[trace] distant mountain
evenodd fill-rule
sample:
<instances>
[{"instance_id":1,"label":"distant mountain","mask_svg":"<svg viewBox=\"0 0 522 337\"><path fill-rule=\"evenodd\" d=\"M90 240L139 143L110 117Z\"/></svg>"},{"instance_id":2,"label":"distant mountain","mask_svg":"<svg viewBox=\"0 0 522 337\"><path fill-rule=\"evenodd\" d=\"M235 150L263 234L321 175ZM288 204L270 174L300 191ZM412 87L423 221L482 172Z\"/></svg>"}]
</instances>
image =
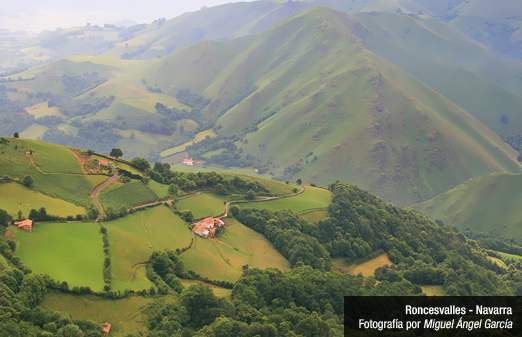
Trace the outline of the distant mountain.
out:
<instances>
[{"instance_id":1,"label":"distant mountain","mask_svg":"<svg viewBox=\"0 0 522 337\"><path fill-rule=\"evenodd\" d=\"M447 225L456 227L460 230L472 230L476 232L485 232L507 238L522 239L522 210L520 206L522 202L522 197L520 190L522 183L522 174L494 173L477 178L472 179L426 202L414 205L411 207L426 214L431 218L441 220Z\"/></svg>"},{"instance_id":2,"label":"distant mountain","mask_svg":"<svg viewBox=\"0 0 522 337\"><path fill-rule=\"evenodd\" d=\"M256 166L282 180L300 179L324 185L336 179L348 180L399 204L409 204L429 199L471 178L493 172L519 172L517 154L495 134L471 115L480 113L471 109L467 111L453 101L443 95L443 82L452 67L450 61L433 62L419 61L420 47L405 48L396 42L397 55L388 56L397 63L398 55L409 55L421 67L427 64L435 65L435 84L440 83L438 92L423 82L369 50L380 40L378 27L368 28L377 21L371 14L349 15L323 7L316 7L304 11L259 34L220 42L202 42L165 57L148 61L127 61L102 57L76 57L63 60L22 73L20 80L5 82L5 95L13 102L20 101L37 119L22 136L40 136L47 141L105 151L116 145L122 148L128 157L138 155L156 159L160 151L189 141L204 130L218 137L187 148L191 156L227 166ZM414 20L391 14L382 18L410 26L413 35L427 36L426 30L434 31ZM466 86L494 86L493 82L469 69L469 77L457 77ZM474 58L472 62L501 60L486 52ZM497 95L511 95L515 102L519 97L497 84ZM484 93L477 90L466 93L478 101ZM448 46L460 43L474 44L461 36ZM516 78L506 81L505 87L518 85ZM506 69L513 69L511 63L505 63Z\"/></svg>"}]
</instances>

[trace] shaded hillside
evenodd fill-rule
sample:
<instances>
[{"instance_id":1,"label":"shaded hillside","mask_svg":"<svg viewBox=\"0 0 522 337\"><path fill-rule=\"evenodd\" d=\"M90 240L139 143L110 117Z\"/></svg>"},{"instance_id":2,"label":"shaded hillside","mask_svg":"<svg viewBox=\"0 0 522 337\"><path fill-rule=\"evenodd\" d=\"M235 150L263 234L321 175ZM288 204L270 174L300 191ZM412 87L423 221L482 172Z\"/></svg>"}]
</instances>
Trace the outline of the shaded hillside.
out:
<instances>
[{"instance_id":1,"label":"shaded hillside","mask_svg":"<svg viewBox=\"0 0 522 337\"><path fill-rule=\"evenodd\" d=\"M522 184L522 176L518 174L495 173L472 179L457 187L423 203L414 205L412 207L426 214L431 218L442 220L447 226L454 226L461 230L471 230L477 232L485 232L507 238L522 239L522 211L520 207L522 200L520 191Z\"/></svg>"},{"instance_id":2,"label":"shaded hillside","mask_svg":"<svg viewBox=\"0 0 522 337\"><path fill-rule=\"evenodd\" d=\"M364 11L386 11L399 13L415 17L433 17L445 22L449 25L458 29L470 37L494 51L501 53L522 61L522 35L520 29L522 22L522 8L517 0L490 1L486 0L460 0L442 1L420 0L402 0L394 1L379 0L370 2L364 7Z\"/></svg>"},{"instance_id":3,"label":"shaded hillside","mask_svg":"<svg viewBox=\"0 0 522 337\"><path fill-rule=\"evenodd\" d=\"M476 117L489 128L504 136L519 133L522 122L520 111L522 103L522 64L508 57L487 50L475 41L447 25L435 19L418 20L407 16L400 16L390 13L353 13L348 16L360 24L359 28L355 33L366 48L411 74Z\"/></svg>"}]
</instances>

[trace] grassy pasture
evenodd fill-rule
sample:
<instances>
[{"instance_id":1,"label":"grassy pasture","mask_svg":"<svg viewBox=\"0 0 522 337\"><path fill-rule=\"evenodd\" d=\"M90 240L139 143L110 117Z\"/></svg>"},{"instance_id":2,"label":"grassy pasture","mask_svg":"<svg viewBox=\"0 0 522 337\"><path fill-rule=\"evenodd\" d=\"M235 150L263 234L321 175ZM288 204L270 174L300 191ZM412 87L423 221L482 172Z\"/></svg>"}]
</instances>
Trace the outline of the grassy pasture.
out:
<instances>
[{"instance_id":1,"label":"grassy pasture","mask_svg":"<svg viewBox=\"0 0 522 337\"><path fill-rule=\"evenodd\" d=\"M48 310L57 311L70 314L73 319L88 319L100 323L110 322L112 325L110 334L116 336L122 336L133 333L145 332L145 317L141 312L141 308L155 301L151 298L147 298L138 296L115 300L106 299L91 295L78 295L66 294L56 291L50 291L45 297L40 306Z\"/></svg>"},{"instance_id":2,"label":"grassy pasture","mask_svg":"<svg viewBox=\"0 0 522 337\"><path fill-rule=\"evenodd\" d=\"M257 268L266 268L275 267L281 270L287 270L291 267L289 263L263 235L251 229L236 221L234 221L226 230L226 231L220 238L220 240L229 245L248 255L249 258L245 264Z\"/></svg>"},{"instance_id":3,"label":"grassy pasture","mask_svg":"<svg viewBox=\"0 0 522 337\"><path fill-rule=\"evenodd\" d=\"M117 210L124 206L130 206L145 202L157 200L158 196L147 186L139 181L132 181L126 184L111 184L102 190L99 194L99 199L105 210L110 207L114 210Z\"/></svg>"},{"instance_id":4,"label":"grassy pasture","mask_svg":"<svg viewBox=\"0 0 522 337\"><path fill-rule=\"evenodd\" d=\"M274 267L284 270L289 270L289 263L273 246L264 236L235 221L234 223L227 228L225 233L219 238L223 243L216 242L208 239L202 239L196 235L196 244L194 248L187 251L182 255L182 260L186 269L195 271L203 276L216 280L222 280L233 282L239 278L242 272L242 266L247 264L252 268L263 268Z\"/></svg>"},{"instance_id":5,"label":"grassy pasture","mask_svg":"<svg viewBox=\"0 0 522 337\"><path fill-rule=\"evenodd\" d=\"M104 260L102 238L98 224L92 223L46 223L33 226L33 232L27 232L16 229L12 230L18 243L16 253L34 272L46 274L59 281L67 281L70 287L79 286L88 286L95 291L102 291L104 284L102 272Z\"/></svg>"},{"instance_id":6,"label":"grassy pasture","mask_svg":"<svg viewBox=\"0 0 522 337\"><path fill-rule=\"evenodd\" d=\"M35 140L43 136L48 129L48 127L40 124L35 123L23 130L20 134L21 137Z\"/></svg>"},{"instance_id":7,"label":"grassy pasture","mask_svg":"<svg viewBox=\"0 0 522 337\"><path fill-rule=\"evenodd\" d=\"M186 270L192 270L204 276L214 280L222 280L232 282L236 281L242 274L241 265L235 265L231 263L240 263L239 261L248 259L248 255L207 239L202 239L196 235L196 244L194 248L190 249L183 254L181 259ZM226 260L232 259L232 262Z\"/></svg>"},{"instance_id":8,"label":"grassy pasture","mask_svg":"<svg viewBox=\"0 0 522 337\"><path fill-rule=\"evenodd\" d=\"M229 196L220 196L216 194L210 193L201 193L200 195L183 199L179 201L175 204L176 209L181 210L191 210L194 215L196 219L205 217L210 216L217 216L223 214L225 210L224 202L229 200L232 198Z\"/></svg>"},{"instance_id":9,"label":"grassy pasture","mask_svg":"<svg viewBox=\"0 0 522 337\"><path fill-rule=\"evenodd\" d=\"M358 275L360 272L365 277L373 276L376 269L385 265L393 265L393 264L385 253L375 258L360 264L348 264L345 258L336 258L332 259L332 271L337 272L343 274L347 274Z\"/></svg>"},{"instance_id":10,"label":"grassy pasture","mask_svg":"<svg viewBox=\"0 0 522 337\"><path fill-rule=\"evenodd\" d=\"M163 198L168 197L168 190L169 186L164 184L161 184L153 180L150 180L147 185L159 198Z\"/></svg>"},{"instance_id":11,"label":"grassy pasture","mask_svg":"<svg viewBox=\"0 0 522 337\"><path fill-rule=\"evenodd\" d=\"M223 297L229 300L231 300L231 296L232 290L230 289L223 288L197 280L180 280L183 285L183 286L188 287L192 284L198 283L211 288L215 296L219 297Z\"/></svg>"},{"instance_id":12,"label":"grassy pasture","mask_svg":"<svg viewBox=\"0 0 522 337\"><path fill-rule=\"evenodd\" d=\"M82 174L81 169L75 157L66 147L62 146L33 140L4 137L9 143L5 145L0 145L1 156L0 157L0 173L4 175L8 175L12 177L23 176L26 174L31 174L38 172L38 168L45 173L67 173ZM27 153L33 150L32 157ZM34 162L33 166L31 159Z\"/></svg>"},{"instance_id":13,"label":"grassy pasture","mask_svg":"<svg viewBox=\"0 0 522 337\"><path fill-rule=\"evenodd\" d=\"M298 195L286 198L279 199L260 202L254 202L242 204L237 204L241 207L246 207L262 209L269 209L273 211L278 211L284 209L290 209L295 212L300 212L311 209L320 208L326 208L330 204L332 196L330 191L315 187L306 186L304 192Z\"/></svg>"},{"instance_id":14,"label":"grassy pasture","mask_svg":"<svg viewBox=\"0 0 522 337\"><path fill-rule=\"evenodd\" d=\"M76 205L66 201L48 196L37 192L17 183L10 183L6 184L0 184L0 195L7 197L0 198L0 209L3 209L13 216L17 216L19 209L23 212L24 216L28 216L30 210L45 207L48 214L61 216L64 217L70 215L83 214L86 212L85 208Z\"/></svg>"},{"instance_id":15,"label":"grassy pasture","mask_svg":"<svg viewBox=\"0 0 522 337\"><path fill-rule=\"evenodd\" d=\"M64 147L56 145L25 139L19 139L6 137L8 144L0 145L0 176L8 176L14 179L21 179L26 175L32 175L34 182L30 188L52 197L65 200L80 206L87 207L92 204L90 197L91 190L97 185L107 178L103 176L84 176L76 159L72 153ZM35 164L32 164L30 156L25 153L30 150L34 150L32 158ZM48 174L40 173L44 172Z\"/></svg>"},{"instance_id":16,"label":"grassy pasture","mask_svg":"<svg viewBox=\"0 0 522 337\"><path fill-rule=\"evenodd\" d=\"M165 206L158 206L151 209L140 211L126 217L105 223L111 248L112 264L113 288L117 290L131 289L140 290L152 286L151 282L146 279L144 266L133 266L139 263L146 262L153 250L173 249L187 247L191 241L191 233L182 220Z\"/></svg>"},{"instance_id":17,"label":"grassy pasture","mask_svg":"<svg viewBox=\"0 0 522 337\"><path fill-rule=\"evenodd\" d=\"M84 207L87 207L93 204L90 194L93 188L107 179L107 176L93 175L68 175L50 174L48 175L41 175L33 176L35 183L34 185L35 189L53 197L62 199Z\"/></svg>"},{"instance_id":18,"label":"grassy pasture","mask_svg":"<svg viewBox=\"0 0 522 337\"><path fill-rule=\"evenodd\" d=\"M318 211L313 211L300 214L301 216L311 223L314 223L325 219L328 215L328 214L327 210L316 210Z\"/></svg>"},{"instance_id":19,"label":"grassy pasture","mask_svg":"<svg viewBox=\"0 0 522 337\"><path fill-rule=\"evenodd\" d=\"M48 107L48 103L47 102L43 102L34 105L28 108L26 108L26 111L30 114L31 114L36 117L34 118L39 118L45 116L63 116L58 107Z\"/></svg>"},{"instance_id":20,"label":"grassy pasture","mask_svg":"<svg viewBox=\"0 0 522 337\"><path fill-rule=\"evenodd\" d=\"M522 256L519 255L509 254L510 253L496 252L501 255L503 259L512 259L516 261L521 260L522 260Z\"/></svg>"},{"instance_id":21,"label":"grassy pasture","mask_svg":"<svg viewBox=\"0 0 522 337\"><path fill-rule=\"evenodd\" d=\"M428 296L446 296L446 293L442 286L438 285L423 285L421 287L424 293Z\"/></svg>"}]
</instances>

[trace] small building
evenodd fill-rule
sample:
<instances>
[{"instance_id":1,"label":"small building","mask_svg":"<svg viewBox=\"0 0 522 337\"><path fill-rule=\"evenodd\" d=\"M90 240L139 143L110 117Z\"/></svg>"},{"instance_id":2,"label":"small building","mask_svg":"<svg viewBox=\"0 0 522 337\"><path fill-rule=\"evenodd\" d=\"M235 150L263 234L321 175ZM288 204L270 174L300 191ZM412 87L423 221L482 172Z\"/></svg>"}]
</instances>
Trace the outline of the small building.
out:
<instances>
[{"instance_id":1,"label":"small building","mask_svg":"<svg viewBox=\"0 0 522 337\"><path fill-rule=\"evenodd\" d=\"M109 166L109 162L107 161L98 161L99 165L108 166Z\"/></svg>"},{"instance_id":2,"label":"small building","mask_svg":"<svg viewBox=\"0 0 522 337\"><path fill-rule=\"evenodd\" d=\"M197 224L195 228L194 229L194 233L204 238L208 238L208 237L210 233L208 230L204 225L200 224L198 226Z\"/></svg>"},{"instance_id":3,"label":"small building","mask_svg":"<svg viewBox=\"0 0 522 337\"><path fill-rule=\"evenodd\" d=\"M101 330L105 333L108 334L109 334L111 328L111 324L109 323L103 323L102 325L106 326Z\"/></svg>"},{"instance_id":4,"label":"small building","mask_svg":"<svg viewBox=\"0 0 522 337\"><path fill-rule=\"evenodd\" d=\"M18 225L18 228L22 230L32 232L32 220L28 219L26 220L20 221Z\"/></svg>"},{"instance_id":5,"label":"small building","mask_svg":"<svg viewBox=\"0 0 522 337\"><path fill-rule=\"evenodd\" d=\"M210 236L213 236L215 232L215 228L224 225L224 222L220 219L218 218L208 217L198 222L194 223L195 227L194 228L194 233L204 238L206 238Z\"/></svg>"},{"instance_id":6,"label":"small building","mask_svg":"<svg viewBox=\"0 0 522 337\"><path fill-rule=\"evenodd\" d=\"M183 163L183 165L192 166L194 165L194 163L192 159L183 159L182 165Z\"/></svg>"}]
</instances>

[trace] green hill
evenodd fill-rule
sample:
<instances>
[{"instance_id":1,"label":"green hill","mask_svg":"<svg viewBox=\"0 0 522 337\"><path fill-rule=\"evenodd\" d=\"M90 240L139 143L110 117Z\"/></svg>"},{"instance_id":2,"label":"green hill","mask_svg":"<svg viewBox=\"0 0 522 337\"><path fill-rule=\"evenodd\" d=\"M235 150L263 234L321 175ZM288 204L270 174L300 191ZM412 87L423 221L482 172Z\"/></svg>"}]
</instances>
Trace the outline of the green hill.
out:
<instances>
[{"instance_id":1,"label":"green hill","mask_svg":"<svg viewBox=\"0 0 522 337\"><path fill-rule=\"evenodd\" d=\"M478 47L476 43L447 27L420 21L394 14L368 14L348 15L322 7L315 7L304 11L258 34L220 42L202 42L159 59L147 61L128 61L102 57L76 56L22 73L22 80L5 83L8 97L21 100L32 106L46 102L57 107L62 116L39 117L36 122L50 125L42 139L71 146L92 148L107 153L111 147L121 147L127 157L143 156L155 162L163 150L166 157L161 160L173 163L184 157L166 150L183 144L190 156L208 163L256 168L282 181L300 179L325 185L336 179L348 180L399 204L409 204L429 199L471 178L494 172L519 172L516 153L472 115L494 130L506 134L518 131L522 121L516 112L522 101L517 93L522 86L516 74L522 70L522 66ZM435 48L454 50L451 54L426 61L427 53L422 42L434 42ZM499 62L499 72L505 80L497 80L487 68ZM53 127L57 122L71 125L70 129ZM208 129L208 138L197 137ZM460 62L461 57L469 59L469 64ZM44 84L50 95L41 93ZM457 80L449 78L457 72ZM502 113L508 121L501 122Z\"/></svg>"},{"instance_id":2,"label":"green hill","mask_svg":"<svg viewBox=\"0 0 522 337\"><path fill-rule=\"evenodd\" d=\"M432 199L420 204L413 205L412 207L426 214L431 218L441 220L448 226L454 226L461 230L472 230L476 232L485 232L507 238L522 239L522 211L520 207L522 200L520 189L522 185L522 174L495 173L472 179Z\"/></svg>"}]
</instances>

